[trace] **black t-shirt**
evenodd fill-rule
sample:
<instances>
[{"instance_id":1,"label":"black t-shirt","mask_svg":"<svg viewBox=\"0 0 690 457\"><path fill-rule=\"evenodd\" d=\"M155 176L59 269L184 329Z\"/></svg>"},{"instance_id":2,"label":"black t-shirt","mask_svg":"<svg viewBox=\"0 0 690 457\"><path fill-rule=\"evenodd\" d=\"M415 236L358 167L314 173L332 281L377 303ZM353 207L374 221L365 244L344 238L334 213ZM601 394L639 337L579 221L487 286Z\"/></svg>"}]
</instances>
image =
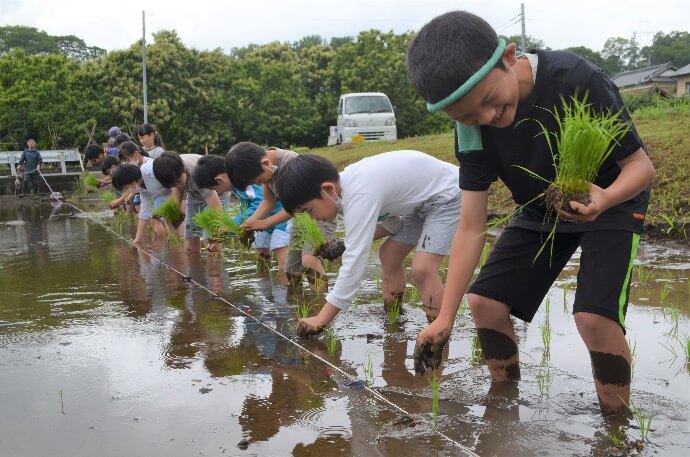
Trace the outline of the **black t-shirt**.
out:
<instances>
[{"instance_id":1,"label":"black t-shirt","mask_svg":"<svg viewBox=\"0 0 690 457\"><path fill-rule=\"evenodd\" d=\"M456 141L456 155L460 163L460 189L478 191L487 190L491 183L500 178L511 191L514 201L520 205L528 204L512 218L510 225L531 230L551 231L556 214L545 206L543 198L534 199L546 190L548 184L513 165L519 165L550 181L555 178L554 160L539 122L550 132L559 132L553 112L554 108L562 115L563 100L570 102L575 95L580 100L586 92L588 101L596 111L620 112L619 117L631 127L601 167L594 183L605 189L618 177L620 170L616 162L628 156L643 146L626 110L616 87L599 68L572 53L563 51L537 51L538 61L536 81L533 89L528 98L518 106L513 124L507 128L480 127L482 149L462 150L464 146ZM640 233L649 198L649 188L634 198L608 209L593 222L582 224L570 223L560 220L556 229L560 232L578 232L596 230L624 230ZM551 146L556 147L552 137Z\"/></svg>"}]
</instances>

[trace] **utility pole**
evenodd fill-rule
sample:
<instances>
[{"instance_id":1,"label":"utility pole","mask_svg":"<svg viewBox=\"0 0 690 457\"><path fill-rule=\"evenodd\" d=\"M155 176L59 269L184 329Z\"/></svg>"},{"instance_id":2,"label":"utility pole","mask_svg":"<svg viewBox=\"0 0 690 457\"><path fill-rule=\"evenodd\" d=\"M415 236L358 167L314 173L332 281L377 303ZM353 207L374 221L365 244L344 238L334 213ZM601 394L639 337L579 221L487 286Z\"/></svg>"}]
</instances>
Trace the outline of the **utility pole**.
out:
<instances>
[{"instance_id":1,"label":"utility pole","mask_svg":"<svg viewBox=\"0 0 690 457\"><path fill-rule=\"evenodd\" d=\"M521 21L521 50L523 53L527 52L526 45L525 23L524 3L521 3L521 11L520 15Z\"/></svg>"},{"instance_id":2,"label":"utility pole","mask_svg":"<svg viewBox=\"0 0 690 457\"><path fill-rule=\"evenodd\" d=\"M145 34L146 36L145 25L145 12L143 9L142 14L142 55L143 77L142 91L143 93L143 122L148 124L147 94L147 90L146 49L146 41Z\"/></svg>"}]
</instances>

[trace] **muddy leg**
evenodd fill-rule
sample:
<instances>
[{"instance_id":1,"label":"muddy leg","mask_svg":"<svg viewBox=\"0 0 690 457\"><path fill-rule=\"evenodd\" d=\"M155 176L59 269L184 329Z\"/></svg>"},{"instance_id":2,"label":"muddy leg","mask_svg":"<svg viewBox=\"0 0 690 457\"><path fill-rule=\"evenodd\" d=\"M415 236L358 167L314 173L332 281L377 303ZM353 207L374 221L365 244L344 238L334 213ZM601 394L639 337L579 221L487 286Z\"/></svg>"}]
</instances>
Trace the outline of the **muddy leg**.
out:
<instances>
[{"instance_id":1,"label":"muddy leg","mask_svg":"<svg viewBox=\"0 0 690 457\"><path fill-rule=\"evenodd\" d=\"M606 415L616 413L625 409L625 403L629 404L630 398L631 366L631 357L625 336L622 329L616 321L599 315L583 312L579 312L575 314L575 319L578 330L589 351L596 390L602 413Z\"/></svg>"},{"instance_id":2,"label":"muddy leg","mask_svg":"<svg viewBox=\"0 0 690 457\"><path fill-rule=\"evenodd\" d=\"M512 323L509 317L510 311L507 305L495 300L475 294L468 294L469 305L477 331L478 338L493 381L497 382L506 381L515 381L520 380L520 370L519 366L517 342Z\"/></svg>"},{"instance_id":3,"label":"muddy leg","mask_svg":"<svg viewBox=\"0 0 690 457\"><path fill-rule=\"evenodd\" d=\"M444 289L444 285L441 281L439 273L440 265L445 256L424 252L416 252L412 261L411 274L414 283L420 292L428 322L432 322L439 314Z\"/></svg>"},{"instance_id":4,"label":"muddy leg","mask_svg":"<svg viewBox=\"0 0 690 457\"><path fill-rule=\"evenodd\" d=\"M406 287L405 276L405 270L403 262L407 254L411 251L414 246L400 243L389 239L382 244L379 250L379 256L381 264L381 275L383 302L385 311L388 312L392 304L397 303L402 306L402 299Z\"/></svg>"}]
</instances>

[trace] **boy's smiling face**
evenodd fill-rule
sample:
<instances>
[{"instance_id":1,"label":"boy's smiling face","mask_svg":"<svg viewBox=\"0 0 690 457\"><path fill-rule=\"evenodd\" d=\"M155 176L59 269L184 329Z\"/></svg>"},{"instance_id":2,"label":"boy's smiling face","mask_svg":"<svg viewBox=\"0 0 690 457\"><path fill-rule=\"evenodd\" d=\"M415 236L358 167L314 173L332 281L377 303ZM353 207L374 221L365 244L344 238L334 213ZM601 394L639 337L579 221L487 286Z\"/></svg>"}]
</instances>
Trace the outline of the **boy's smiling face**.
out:
<instances>
[{"instance_id":1,"label":"boy's smiling face","mask_svg":"<svg viewBox=\"0 0 690 457\"><path fill-rule=\"evenodd\" d=\"M483 125L501 128L510 126L514 119L520 95L517 76L513 68L517 61L515 54L515 45L512 43L506 47L502 59L505 69L495 68L464 96L444 110L444 113L456 121L468 126L476 126Z\"/></svg>"}]
</instances>

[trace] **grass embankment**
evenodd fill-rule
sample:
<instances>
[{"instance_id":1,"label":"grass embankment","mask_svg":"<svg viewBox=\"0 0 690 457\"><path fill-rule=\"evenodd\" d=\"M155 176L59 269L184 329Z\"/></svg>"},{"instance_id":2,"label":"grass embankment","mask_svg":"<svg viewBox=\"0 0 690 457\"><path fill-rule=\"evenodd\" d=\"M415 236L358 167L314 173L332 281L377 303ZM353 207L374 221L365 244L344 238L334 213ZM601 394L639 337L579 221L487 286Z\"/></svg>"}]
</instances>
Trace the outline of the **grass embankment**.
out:
<instances>
[{"instance_id":1,"label":"grass embankment","mask_svg":"<svg viewBox=\"0 0 690 457\"><path fill-rule=\"evenodd\" d=\"M658 172L652 188L652 196L646 222L647 234L664 237L680 239L690 239L690 105L681 105L672 107L643 109L636 111L633 117L638 132L647 146L650 157ZM385 142L350 144L310 150L309 152L321 155L333 161L341 170L347 165L365 157L392 150L414 149L425 152L450 163L457 163L453 152L454 144L453 133L449 133L402 139L395 142ZM507 189L500 181L491 185L489 211L492 216L506 215L513 211L515 206Z\"/></svg>"}]
</instances>

